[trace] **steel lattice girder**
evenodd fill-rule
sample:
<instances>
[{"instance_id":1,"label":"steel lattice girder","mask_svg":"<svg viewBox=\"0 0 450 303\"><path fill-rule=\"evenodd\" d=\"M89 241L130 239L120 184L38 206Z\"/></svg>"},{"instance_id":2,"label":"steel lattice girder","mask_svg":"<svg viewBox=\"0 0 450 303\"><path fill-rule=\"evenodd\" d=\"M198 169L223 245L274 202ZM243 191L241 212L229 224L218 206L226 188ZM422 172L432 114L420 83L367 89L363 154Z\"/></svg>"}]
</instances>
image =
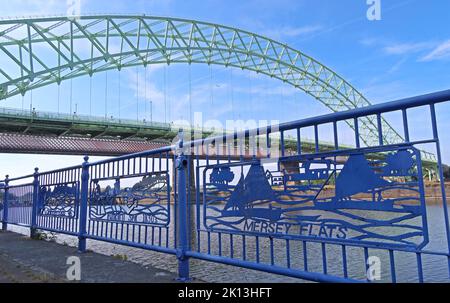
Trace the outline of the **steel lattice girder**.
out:
<instances>
[{"instance_id":1,"label":"steel lattice girder","mask_svg":"<svg viewBox=\"0 0 450 303\"><path fill-rule=\"evenodd\" d=\"M104 15L100 16L82 16L78 18L56 17L13 20L0 20L0 52L2 60L0 68L0 100L40 87L70 79L114 69L153 64L190 63L214 64L254 71L283 81L309 94L335 112L371 105L369 101L350 84L336 73L311 57L286 45L253 33L230 27L198 21L163 17ZM378 122L376 117L360 118L360 138L368 146L377 145L379 141L378 134ZM381 124L384 136L384 143L391 144L403 141L402 137L383 118ZM355 128L353 122L348 122L351 128Z\"/></svg>"}]
</instances>

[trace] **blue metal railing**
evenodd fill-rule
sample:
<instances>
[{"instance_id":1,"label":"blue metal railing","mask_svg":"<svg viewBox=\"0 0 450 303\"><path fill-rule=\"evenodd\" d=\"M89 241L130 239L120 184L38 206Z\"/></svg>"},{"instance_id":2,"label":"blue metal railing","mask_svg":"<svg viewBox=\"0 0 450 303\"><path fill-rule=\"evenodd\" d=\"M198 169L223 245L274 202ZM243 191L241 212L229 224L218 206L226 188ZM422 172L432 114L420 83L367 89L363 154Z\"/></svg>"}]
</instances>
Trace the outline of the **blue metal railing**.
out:
<instances>
[{"instance_id":1,"label":"blue metal railing","mask_svg":"<svg viewBox=\"0 0 450 303\"><path fill-rule=\"evenodd\" d=\"M182 134L177 145L92 163L87 156L82 165L42 173L37 170L32 174L18 178L7 178L0 182L0 213L4 229L10 224L30 227L33 235L37 229L79 237L79 251L85 251L87 238L175 255L179 261L179 279L189 279L189 259L193 258L319 282L365 282L371 279L371 257L375 256L386 265L382 280L395 283L403 278L405 263L414 264L415 272L408 271L406 281L431 282L424 264L439 262L448 269L445 280L450 277L450 230L435 104L450 101L450 90L353 110L306 119L269 127L194 141L184 140ZM426 199L426 189L423 181L421 153L417 149L425 145L434 147L437 158L437 172L445 237L437 245L429 228L428 211L431 205ZM433 136L411 141L408 111L417 107L428 108ZM397 112L403 125L404 141L385 146L380 120L384 114ZM379 146L361 147L357 119L370 116L378 123ZM338 125L349 119L354 121L354 149L342 148ZM335 150L320 151L321 127L332 127ZM302 151L302 134L308 127L314 130L316 149L312 154ZM297 141L296 148L287 147L287 139L293 133Z\"/></svg>"}]
</instances>

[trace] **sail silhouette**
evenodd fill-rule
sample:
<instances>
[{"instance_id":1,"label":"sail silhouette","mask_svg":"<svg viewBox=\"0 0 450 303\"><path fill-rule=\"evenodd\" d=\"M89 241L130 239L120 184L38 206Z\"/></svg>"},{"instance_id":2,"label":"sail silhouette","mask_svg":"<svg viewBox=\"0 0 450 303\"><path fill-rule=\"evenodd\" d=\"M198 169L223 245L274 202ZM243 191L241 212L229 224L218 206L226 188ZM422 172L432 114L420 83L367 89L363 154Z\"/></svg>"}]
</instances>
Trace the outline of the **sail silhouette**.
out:
<instances>
[{"instance_id":1,"label":"sail silhouette","mask_svg":"<svg viewBox=\"0 0 450 303\"><path fill-rule=\"evenodd\" d=\"M327 210L344 209L377 210L389 210L394 208L394 201L391 199L382 199L381 192L392 184L376 174L374 170L369 163L363 154L359 155L351 155L336 180L335 191L335 196L330 199L326 199L323 201L315 200L315 206L319 209ZM368 192L373 192L372 201L364 200L352 199L353 195ZM375 192L379 197L375 201Z\"/></svg>"},{"instance_id":2,"label":"sail silhouette","mask_svg":"<svg viewBox=\"0 0 450 303\"><path fill-rule=\"evenodd\" d=\"M260 218L272 220L279 220L283 210L273 208L271 204L267 207L263 208L256 208L254 204L257 202L269 202L276 201L276 195L266 177L263 167L259 165L252 165L246 177L242 175L238 183L225 206L221 216L228 217L232 217L241 216L247 218Z\"/></svg>"},{"instance_id":3,"label":"sail silhouette","mask_svg":"<svg viewBox=\"0 0 450 303\"><path fill-rule=\"evenodd\" d=\"M352 196L352 195L365 192L390 185L390 183L379 176L375 174L374 170L370 167L368 162L364 155L351 155L349 158L336 181L336 198L341 199Z\"/></svg>"}]
</instances>

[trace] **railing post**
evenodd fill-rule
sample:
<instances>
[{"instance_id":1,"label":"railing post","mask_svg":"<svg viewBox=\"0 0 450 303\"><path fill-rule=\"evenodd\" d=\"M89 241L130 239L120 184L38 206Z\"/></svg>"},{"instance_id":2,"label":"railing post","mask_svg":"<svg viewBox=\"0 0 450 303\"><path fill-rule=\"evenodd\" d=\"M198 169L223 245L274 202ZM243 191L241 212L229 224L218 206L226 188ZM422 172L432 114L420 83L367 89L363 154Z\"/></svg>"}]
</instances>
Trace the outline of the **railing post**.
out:
<instances>
[{"instance_id":1,"label":"railing post","mask_svg":"<svg viewBox=\"0 0 450 303\"><path fill-rule=\"evenodd\" d=\"M177 257L178 259L178 280L184 282L189 281L189 259L186 255L186 253L189 249L189 229L187 217L188 211L188 205L186 187L186 173L188 162L182 151L183 147L183 142L182 131L181 134L179 145L181 152L176 158L177 180L178 184L177 185L178 193L176 193L178 198L177 216L178 220L177 224L178 230Z\"/></svg>"},{"instance_id":2,"label":"railing post","mask_svg":"<svg viewBox=\"0 0 450 303\"><path fill-rule=\"evenodd\" d=\"M9 184L9 175L6 175L5 182L4 198L3 207L2 229L4 231L6 231L8 226L7 222L8 220L8 206Z\"/></svg>"},{"instance_id":3,"label":"railing post","mask_svg":"<svg viewBox=\"0 0 450 303\"><path fill-rule=\"evenodd\" d=\"M33 195L32 208L31 225L30 232L30 236L33 240L36 236L37 226L37 216L39 193L40 186L39 185L39 169L35 167L33 186Z\"/></svg>"},{"instance_id":4,"label":"railing post","mask_svg":"<svg viewBox=\"0 0 450 303\"><path fill-rule=\"evenodd\" d=\"M89 156L84 156L84 162L82 166L81 181L81 195L80 204L79 227L79 239L78 250L82 253L86 252L86 225L87 221L88 203L89 177L90 179L89 172L89 162L88 164Z\"/></svg>"}]
</instances>

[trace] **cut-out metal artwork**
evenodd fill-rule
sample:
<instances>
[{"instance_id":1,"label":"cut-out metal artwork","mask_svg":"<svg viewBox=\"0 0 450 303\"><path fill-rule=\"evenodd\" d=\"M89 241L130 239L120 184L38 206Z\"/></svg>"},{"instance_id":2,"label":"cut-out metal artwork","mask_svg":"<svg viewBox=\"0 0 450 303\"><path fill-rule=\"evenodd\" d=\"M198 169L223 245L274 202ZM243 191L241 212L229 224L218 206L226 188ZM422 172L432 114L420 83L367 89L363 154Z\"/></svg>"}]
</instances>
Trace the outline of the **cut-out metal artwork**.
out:
<instances>
[{"instance_id":1,"label":"cut-out metal artwork","mask_svg":"<svg viewBox=\"0 0 450 303\"><path fill-rule=\"evenodd\" d=\"M93 180L90 197L90 216L91 220L122 222L138 224L145 224L159 226L168 226L170 219L170 191L169 174L165 173L156 173L154 174L133 176L133 178L125 178ZM123 183L131 182L135 178L141 179L131 187L122 187ZM114 186L109 185L102 189L101 182L114 181Z\"/></svg>"},{"instance_id":2,"label":"cut-out metal artwork","mask_svg":"<svg viewBox=\"0 0 450 303\"><path fill-rule=\"evenodd\" d=\"M275 200L276 196L266 177L263 167L258 165L251 165L246 177L242 173L239 181L237 185L234 189L225 206L221 213L222 217L238 217L251 218L266 219L270 221L276 221L280 219L283 210L273 208L271 202ZM258 203L263 205L267 204L269 206L258 207Z\"/></svg>"},{"instance_id":3,"label":"cut-out metal artwork","mask_svg":"<svg viewBox=\"0 0 450 303\"><path fill-rule=\"evenodd\" d=\"M38 213L42 216L48 216L72 218L78 217L79 203L79 195L80 191L78 182L74 182L72 183L68 183L49 186L41 186L40 188L38 200Z\"/></svg>"},{"instance_id":4,"label":"cut-out metal artwork","mask_svg":"<svg viewBox=\"0 0 450 303\"><path fill-rule=\"evenodd\" d=\"M235 176L234 174L229 167L218 167L213 169L213 171L210 176L210 182L219 188L225 188L227 187L229 183L233 181Z\"/></svg>"},{"instance_id":5,"label":"cut-out metal artwork","mask_svg":"<svg viewBox=\"0 0 450 303\"><path fill-rule=\"evenodd\" d=\"M422 247L428 243L428 232L426 218L424 189L420 155L419 151L413 147L401 148L385 148L373 149L368 148L357 152L343 152L338 156L308 158L301 156L280 158L278 171L269 170L258 161L214 165L204 167L203 204L204 226L211 231L230 231L270 235L281 237L335 239L343 241L400 246ZM217 178L218 172L224 172L229 179Z\"/></svg>"}]
</instances>

